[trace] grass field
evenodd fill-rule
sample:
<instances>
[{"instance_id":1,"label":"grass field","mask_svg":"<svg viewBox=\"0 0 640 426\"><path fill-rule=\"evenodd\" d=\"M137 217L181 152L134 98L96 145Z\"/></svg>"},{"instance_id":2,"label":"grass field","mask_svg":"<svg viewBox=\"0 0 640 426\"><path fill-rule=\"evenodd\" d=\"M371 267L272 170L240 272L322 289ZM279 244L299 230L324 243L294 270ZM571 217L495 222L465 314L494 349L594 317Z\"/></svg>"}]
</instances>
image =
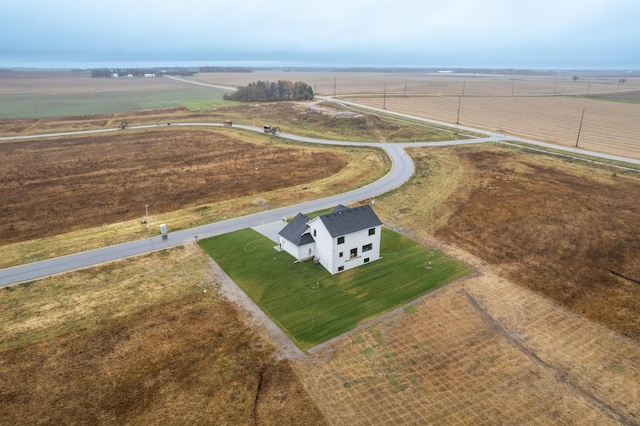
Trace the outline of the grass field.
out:
<instances>
[{"instance_id":1,"label":"grass field","mask_svg":"<svg viewBox=\"0 0 640 426\"><path fill-rule=\"evenodd\" d=\"M48 210L48 218L54 222L59 235L30 239L15 227L4 239L0 239L0 267L7 267L147 237L155 234L159 223L171 224L173 230L188 228L260 211L265 208L252 203L253 198L260 197L266 200L270 208L276 208L365 185L384 175L390 169L390 161L379 150L364 148L326 148L322 150L332 158L328 167L314 180L310 173L323 155L316 156L317 148L285 143L261 135L255 136L242 132L216 130L213 134L233 133L232 139L203 136L200 132L186 132L186 138L173 144L170 138L156 139L144 155L144 163L137 179L129 179L131 172L112 174L115 169L128 170L125 163L135 158L126 156L133 148L122 145L125 156L113 160L106 170L112 172L98 176L89 192L95 194L100 190L115 190L107 198L113 200L117 194L130 196L144 193L147 200L157 193L157 199L167 204L164 210L156 201L145 201L153 206L150 210L151 227L147 228L138 221L144 214L144 202L130 204L137 209L131 220L115 219L116 215L122 215L125 203L88 210L104 210L108 217L105 226L91 227L86 219L73 221L75 232L70 228L62 229L62 223L71 219L63 213L73 202L74 188L61 193L53 183L50 189L56 193L42 199L34 196L25 197L27 184L22 186L19 193L5 185L0 191L7 200L19 195L24 201L51 200L64 208L56 212ZM228 184L221 156L231 141L232 151L253 146L232 157L233 169L243 174L263 177L251 182L250 186L269 184L284 177L290 181L285 185L269 191L260 190L243 196L232 188L246 192L248 185ZM294 184L292 174L282 174L276 162L264 158L267 150L285 148L285 160L289 161L299 155L315 162L313 167L304 169L306 190ZM197 197L187 202L185 191L175 191L174 205L166 193L167 188L153 184L153 177L164 167L172 178L181 177L178 181L190 180L189 191ZM103 167L108 156L117 152L109 149L119 138L111 141L97 137L100 142L95 149L67 154L70 159L82 156L84 162L96 160L94 172ZM206 146L207 140L214 143L218 150L206 150L206 155L198 148L194 158L178 166L179 158L191 144ZM153 158L159 158L163 146L167 147L170 159L155 167L151 166ZM4 226L10 226L10 204L0 206L5 218ZM82 214L80 210L88 205L85 192L81 202L72 210L73 215ZM330 172L339 157L348 164L337 173ZM149 133L131 133L138 145L148 139ZM54 154L48 156L48 163L38 162L38 168L57 165ZM118 175L125 179L124 183L109 185L107 175L114 177ZM253 143L247 146L244 142L264 142L266 150L257 149ZM58 168L71 176L76 174L66 161L67 166ZM29 220L30 226L41 226L45 216L36 221ZM55 171L51 170L42 174L55 181ZM220 190L228 192L229 196L211 195ZM81 179L84 186L91 177L85 174ZM20 242L9 244L9 235ZM23 156L15 164L24 164ZM18 177L18 172L10 175L12 179ZM99 201L100 197L93 197L92 202ZM264 179L269 171L272 178ZM24 155L28 150L18 150ZM31 209L19 209L22 213Z\"/></svg>"},{"instance_id":2,"label":"grass field","mask_svg":"<svg viewBox=\"0 0 640 426\"><path fill-rule=\"evenodd\" d=\"M364 321L408 302L471 273L471 268L390 230L383 229L381 259L370 264L334 275L329 274L322 266L309 262L294 264L294 259L287 253L274 250L272 241L252 230L244 230L203 240L200 244L225 271L296 343L300 348L306 350L352 329ZM432 262L433 269L426 269L428 262Z\"/></svg>"},{"instance_id":3,"label":"grass field","mask_svg":"<svg viewBox=\"0 0 640 426\"><path fill-rule=\"evenodd\" d=\"M187 86L156 91L147 90L115 92L100 92L49 94L0 94L0 119L29 118L80 116L142 110L186 107L194 110L211 109L225 105L232 105L236 103L221 100L225 91L221 89L198 86Z\"/></svg>"},{"instance_id":4,"label":"grass field","mask_svg":"<svg viewBox=\"0 0 640 426\"><path fill-rule=\"evenodd\" d=\"M479 273L415 301L322 346L303 359L276 362L269 335L253 315L216 295L218 277L212 274L210 257L194 244L72 272L0 290L0 424L316 424L355 425L384 424L639 424L640 415L640 298L638 249L640 185L635 174L491 144L453 148L418 148L407 150L416 163L416 174L406 184L376 199L376 211L388 227L477 268ZM409 93L442 93L441 101L451 103L445 113L454 118L461 89L486 109L511 103L520 111L545 116L531 94L615 92L618 81L533 79L444 77L418 84L411 75L396 75L392 85L385 74L319 74L315 81L293 72L271 77L306 81L324 94L343 93L364 94L379 108L385 83L389 110L407 85ZM114 127L123 118L134 124L188 121L222 121L229 109L192 111L179 109L95 116L24 120L0 120L0 135L42 133L54 130ZM28 250L20 243L0 246L0 262L23 261L44 248L48 257L149 234L137 219L34 241ZM0 94L84 93L88 91L161 90L178 83L165 79L92 79L61 76L56 80L0 80ZM361 162L390 166L373 153L356 156L351 150L350 173L321 180L304 191L276 190L260 196L277 206L341 191L363 181ZM251 196L151 216L152 222L191 226L257 211ZM285 132L322 131L334 121L304 116L303 109L248 105L233 114L247 124L291 120ZM294 265L290 256L280 259L271 242L250 237L254 244L234 252L239 262L254 262L260 255L300 272L305 265ZM280 288L253 278L258 296L285 310L302 304ZM590 135L591 107L615 108L630 105L574 98L590 106L572 105L567 135L580 124L572 117L586 108L583 134ZM380 141L398 136L394 127L368 119L367 133L355 126L338 129ZM330 289L323 275L291 293L310 307L311 298ZM233 76L248 82L267 78L261 73ZM309 328L307 310L297 320L302 331ZM341 293L338 301L358 299L355 288L353 294ZM364 321L337 317L324 324ZM630 78L619 90L633 88L640 80ZM295 282L283 272L276 283ZM366 267L395 259L383 251L383 259ZM635 127L615 121L623 132ZM616 127L604 126L615 140ZM637 132L632 131L625 139L637 141ZM189 108L207 107L197 100ZM290 301L291 306L282 306L280 297ZM397 271L392 283L402 283ZM548 102L570 99L548 97Z\"/></svg>"},{"instance_id":5,"label":"grass field","mask_svg":"<svg viewBox=\"0 0 640 426\"><path fill-rule=\"evenodd\" d=\"M200 425L294 424L317 425L326 424L287 361L277 361L273 356L273 348L243 317L233 304L218 297L209 257L195 243L52 277L0 290L0 425L66 424L127 425L189 424Z\"/></svg>"}]
</instances>

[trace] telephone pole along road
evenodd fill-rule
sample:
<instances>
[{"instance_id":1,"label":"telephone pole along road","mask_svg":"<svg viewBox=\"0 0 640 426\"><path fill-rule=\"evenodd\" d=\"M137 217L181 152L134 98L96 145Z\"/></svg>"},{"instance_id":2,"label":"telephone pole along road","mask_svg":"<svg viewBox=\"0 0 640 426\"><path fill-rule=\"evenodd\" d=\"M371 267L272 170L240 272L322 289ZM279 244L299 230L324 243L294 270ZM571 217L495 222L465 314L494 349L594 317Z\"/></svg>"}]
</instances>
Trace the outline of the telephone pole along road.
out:
<instances>
[{"instance_id":1,"label":"telephone pole along road","mask_svg":"<svg viewBox=\"0 0 640 426\"><path fill-rule=\"evenodd\" d=\"M307 202L180 231L169 233L167 238L158 236L18 266L0 270L0 287L36 279L142 254L195 241L195 237L206 238L275 221L287 217L293 216L299 212L308 212L330 208L338 204L348 204L375 197L398 187L407 181L414 173L414 164L403 148L410 147L425 147L448 146L494 142L507 143L505 135L490 133L481 130L444 123L373 108L367 108L375 111L471 132L484 134L488 137L463 140L435 142L391 143L348 142L322 140L282 133L280 137L303 142L330 145L383 148L392 161L392 170L386 175L377 181L365 186L345 193ZM640 160L608 155L520 138L508 137L512 140L571 153L636 164L640 164ZM14 140L118 131L127 131L117 129L110 129L59 133L28 136L2 137L0 140ZM206 123L175 123L171 126L222 126L222 124ZM251 126L237 125L233 127L263 133L262 129ZM127 129L137 129L152 128L169 125L158 125L131 126ZM328 99L332 101L361 108L356 104Z\"/></svg>"}]
</instances>

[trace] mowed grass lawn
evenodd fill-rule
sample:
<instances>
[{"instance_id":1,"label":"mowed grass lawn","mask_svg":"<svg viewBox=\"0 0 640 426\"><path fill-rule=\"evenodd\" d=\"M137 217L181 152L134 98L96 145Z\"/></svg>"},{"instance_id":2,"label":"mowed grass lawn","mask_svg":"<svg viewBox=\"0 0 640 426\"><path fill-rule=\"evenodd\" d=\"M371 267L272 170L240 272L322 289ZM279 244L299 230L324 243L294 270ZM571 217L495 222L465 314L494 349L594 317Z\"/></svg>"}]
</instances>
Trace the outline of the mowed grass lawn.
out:
<instances>
[{"instance_id":1,"label":"mowed grass lawn","mask_svg":"<svg viewBox=\"0 0 640 426\"><path fill-rule=\"evenodd\" d=\"M294 264L294 258L285 252L276 252L273 241L250 229L235 232L203 240L199 243L224 270L301 349L306 350L352 329L364 321L403 305L427 293L472 273L472 268L443 255L395 232L383 228L381 239L381 259L371 263L333 276L320 265L310 261ZM425 269L430 261L433 269Z\"/></svg>"}]
</instances>

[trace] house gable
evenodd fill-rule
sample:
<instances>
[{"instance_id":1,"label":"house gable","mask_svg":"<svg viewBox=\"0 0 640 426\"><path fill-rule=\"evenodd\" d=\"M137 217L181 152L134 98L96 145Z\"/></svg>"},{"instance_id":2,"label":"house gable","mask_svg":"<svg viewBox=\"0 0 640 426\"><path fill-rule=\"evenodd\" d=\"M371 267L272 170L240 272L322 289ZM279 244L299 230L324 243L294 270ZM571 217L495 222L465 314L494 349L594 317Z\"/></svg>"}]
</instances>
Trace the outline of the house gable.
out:
<instances>
[{"instance_id":1,"label":"house gable","mask_svg":"<svg viewBox=\"0 0 640 426\"><path fill-rule=\"evenodd\" d=\"M305 215L301 213L298 213L291 222L290 222L277 234L298 246L307 244L315 242L308 232L309 227L307 225L310 219Z\"/></svg>"}]
</instances>

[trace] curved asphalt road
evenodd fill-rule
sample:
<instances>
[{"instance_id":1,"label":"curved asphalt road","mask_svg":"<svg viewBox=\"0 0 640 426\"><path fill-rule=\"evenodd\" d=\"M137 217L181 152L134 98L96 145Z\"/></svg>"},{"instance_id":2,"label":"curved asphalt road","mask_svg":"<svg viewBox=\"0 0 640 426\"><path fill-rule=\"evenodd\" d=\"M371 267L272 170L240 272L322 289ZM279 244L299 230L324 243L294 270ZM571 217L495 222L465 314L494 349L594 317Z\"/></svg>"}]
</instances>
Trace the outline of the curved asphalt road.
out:
<instances>
[{"instance_id":1,"label":"curved asphalt road","mask_svg":"<svg viewBox=\"0 0 640 426\"><path fill-rule=\"evenodd\" d=\"M91 266L102 263L137 255L194 241L196 237L205 238L275 221L285 217L293 216L299 212L307 212L329 208L338 204L347 204L374 197L400 186L410 178L414 171L414 164L404 150L405 146L433 146L456 145L487 142L493 138L484 138L462 141L404 144L388 144L353 142L326 141L282 133L280 137L305 142L333 145L378 147L384 149L391 159L393 164L390 172L379 180L363 187L341 194L312 201L193 228L169 233L166 239L158 236L37 262L0 270L0 287ZM221 126L220 124L204 123L175 123L174 126ZM41 135L36 137L75 135L81 133L97 133L93 131ZM234 127L248 130L262 132L260 128L239 125ZM132 129L158 127L157 125L131 127ZM14 138L0 138L0 140L23 139L28 137L16 137Z\"/></svg>"},{"instance_id":2,"label":"curved asphalt road","mask_svg":"<svg viewBox=\"0 0 640 426\"><path fill-rule=\"evenodd\" d=\"M376 111L477 133L484 133L488 137L465 140L439 142L389 143L376 143L329 141L282 133L280 137L303 142L332 145L377 147L384 149L391 159L393 164L390 172L381 179L366 186L341 194L312 201L193 228L169 233L168 237L163 239L160 235L154 237L32 263L0 270L0 287L40 278L115 260L137 255L194 241L196 236L206 238L275 221L285 217L293 216L299 212L307 212L329 208L338 204L348 204L380 195L401 185L411 177L414 171L414 164L403 148L407 147L446 146L490 142L505 142L505 136L474 129L401 114L374 108L368 108ZM526 139L509 137L509 139L569 152L640 164L639 160L600 154L575 148L564 147ZM119 129L98 130L0 138L0 140L13 140L119 131L124 131ZM205 123L174 123L173 126L222 126L221 124ZM233 127L262 133L262 129L250 126L237 125ZM132 126L131 129L151 128L165 126L169 124L160 125ZM325 99L347 105L350 102ZM359 104L351 104L361 108Z\"/></svg>"}]
</instances>

